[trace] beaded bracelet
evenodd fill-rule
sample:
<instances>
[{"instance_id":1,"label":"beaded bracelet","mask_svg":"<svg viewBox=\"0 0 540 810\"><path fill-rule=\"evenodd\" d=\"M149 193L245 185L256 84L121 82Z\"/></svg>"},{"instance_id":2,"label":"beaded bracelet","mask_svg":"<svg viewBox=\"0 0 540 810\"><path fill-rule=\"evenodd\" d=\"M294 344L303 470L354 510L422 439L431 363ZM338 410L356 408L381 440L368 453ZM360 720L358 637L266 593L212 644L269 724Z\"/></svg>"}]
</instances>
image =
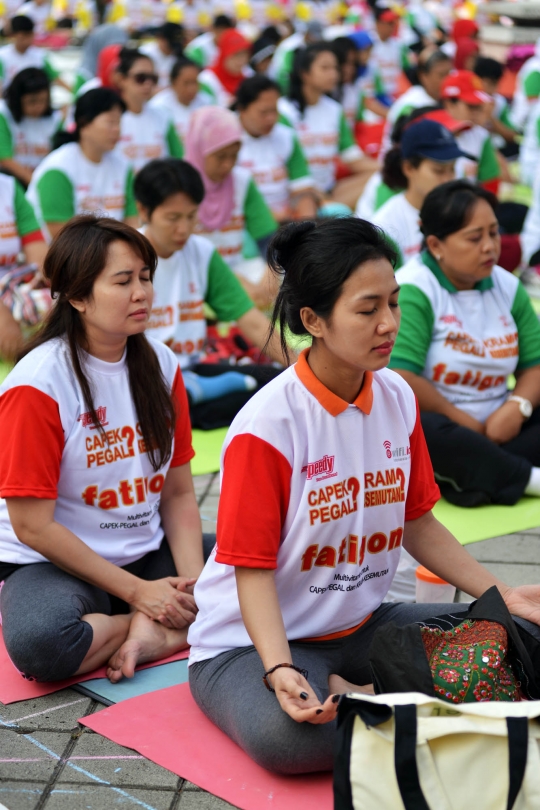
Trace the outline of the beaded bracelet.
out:
<instances>
[{"instance_id":1,"label":"beaded bracelet","mask_svg":"<svg viewBox=\"0 0 540 810\"><path fill-rule=\"evenodd\" d=\"M271 686L268 681L267 677L277 670L278 668L285 667L293 669L299 673L307 680L308 678L308 670L300 668L291 663L281 663L276 665L272 668L265 672L262 677L264 685L270 692L275 693L275 690Z\"/></svg>"}]
</instances>

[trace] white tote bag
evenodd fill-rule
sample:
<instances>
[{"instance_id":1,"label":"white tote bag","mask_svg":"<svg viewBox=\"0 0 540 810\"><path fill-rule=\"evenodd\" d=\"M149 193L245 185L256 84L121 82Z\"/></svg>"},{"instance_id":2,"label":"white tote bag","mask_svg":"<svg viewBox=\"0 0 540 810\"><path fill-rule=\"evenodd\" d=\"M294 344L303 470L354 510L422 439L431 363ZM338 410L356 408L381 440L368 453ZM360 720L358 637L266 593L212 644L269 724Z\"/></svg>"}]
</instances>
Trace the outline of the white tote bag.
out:
<instances>
[{"instance_id":1,"label":"white tote bag","mask_svg":"<svg viewBox=\"0 0 540 810\"><path fill-rule=\"evenodd\" d=\"M356 694L344 696L340 702L338 739L334 775L334 810L540 810L540 701L464 703L456 706L416 692L371 696Z\"/></svg>"}]
</instances>

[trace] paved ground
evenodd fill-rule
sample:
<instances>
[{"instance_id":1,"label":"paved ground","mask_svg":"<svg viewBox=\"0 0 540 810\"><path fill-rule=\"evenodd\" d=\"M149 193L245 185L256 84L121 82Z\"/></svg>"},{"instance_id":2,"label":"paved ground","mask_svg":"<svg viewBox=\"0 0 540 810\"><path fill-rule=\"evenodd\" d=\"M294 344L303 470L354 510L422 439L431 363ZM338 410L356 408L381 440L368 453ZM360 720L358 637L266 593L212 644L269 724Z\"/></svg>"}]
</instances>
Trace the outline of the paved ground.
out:
<instances>
[{"instance_id":1,"label":"paved ground","mask_svg":"<svg viewBox=\"0 0 540 810\"><path fill-rule=\"evenodd\" d=\"M202 791L132 751L121 747L78 725L77 718L99 710L101 705L69 689L49 696L5 707L0 703L0 804L12 810L107 810L111 808L157 810L223 810L230 805ZM493 539L469 546L471 553L497 575L512 585L540 582L540 529ZM205 531L213 531L218 499L218 476L204 476L196 479L196 488ZM469 601L462 594L461 601Z\"/></svg>"}]
</instances>

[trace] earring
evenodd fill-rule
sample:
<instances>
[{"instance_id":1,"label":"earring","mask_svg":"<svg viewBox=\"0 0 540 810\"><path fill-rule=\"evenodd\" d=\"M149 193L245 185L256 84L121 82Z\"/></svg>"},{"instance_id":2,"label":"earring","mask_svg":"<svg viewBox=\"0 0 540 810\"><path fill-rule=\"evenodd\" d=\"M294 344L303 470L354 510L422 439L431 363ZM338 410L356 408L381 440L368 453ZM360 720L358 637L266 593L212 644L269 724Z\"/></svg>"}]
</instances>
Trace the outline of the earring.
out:
<instances>
[{"instance_id":1,"label":"earring","mask_svg":"<svg viewBox=\"0 0 540 810\"><path fill-rule=\"evenodd\" d=\"M435 257L437 261L440 261L440 257L441 259L440 255L436 255Z\"/></svg>"}]
</instances>

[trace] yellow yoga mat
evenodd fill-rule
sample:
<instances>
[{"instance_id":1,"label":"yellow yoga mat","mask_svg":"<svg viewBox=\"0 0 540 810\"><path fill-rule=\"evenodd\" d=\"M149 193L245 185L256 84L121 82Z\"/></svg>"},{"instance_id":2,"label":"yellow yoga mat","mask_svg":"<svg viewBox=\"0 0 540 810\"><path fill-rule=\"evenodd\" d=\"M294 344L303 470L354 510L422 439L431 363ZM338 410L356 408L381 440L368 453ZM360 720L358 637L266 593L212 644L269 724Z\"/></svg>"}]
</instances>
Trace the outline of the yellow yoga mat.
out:
<instances>
[{"instance_id":1,"label":"yellow yoga mat","mask_svg":"<svg viewBox=\"0 0 540 810\"><path fill-rule=\"evenodd\" d=\"M196 455L191 462L191 469L194 476L209 474L219 471L221 451L228 427L205 431L194 429L192 437L194 450Z\"/></svg>"},{"instance_id":2,"label":"yellow yoga mat","mask_svg":"<svg viewBox=\"0 0 540 810\"><path fill-rule=\"evenodd\" d=\"M455 535L462 545L468 544L499 536L516 533L540 526L540 498L525 497L513 506L482 506L474 508L466 509L451 505L443 499L436 505L433 511L438 520Z\"/></svg>"}]
</instances>

